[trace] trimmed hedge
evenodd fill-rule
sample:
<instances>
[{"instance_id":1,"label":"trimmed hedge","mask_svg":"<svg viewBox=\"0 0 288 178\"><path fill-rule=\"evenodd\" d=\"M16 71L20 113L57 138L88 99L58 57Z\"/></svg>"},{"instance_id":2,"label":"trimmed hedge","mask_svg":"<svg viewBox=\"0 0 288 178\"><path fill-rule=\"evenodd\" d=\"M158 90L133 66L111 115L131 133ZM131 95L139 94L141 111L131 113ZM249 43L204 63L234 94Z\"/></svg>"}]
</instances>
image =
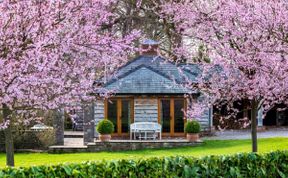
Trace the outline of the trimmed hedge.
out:
<instances>
[{"instance_id":1,"label":"trimmed hedge","mask_svg":"<svg viewBox=\"0 0 288 178\"><path fill-rule=\"evenodd\" d=\"M186 133L199 133L201 131L201 127L199 122L194 120L190 121L187 121L184 127L185 134Z\"/></svg>"},{"instance_id":2,"label":"trimmed hedge","mask_svg":"<svg viewBox=\"0 0 288 178\"><path fill-rule=\"evenodd\" d=\"M49 149L47 148L55 143L55 132L56 131L48 129L50 130L37 131L27 130L18 130L13 132L13 136L14 146L15 149L40 149L42 150ZM4 132L2 131L0 131L0 152L5 152L5 143Z\"/></svg>"},{"instance_id":3,"label":"trimmed hedge","mask_svg":"<svg viewBox=\"0 0 288 178\"><path fill-rule=\"evenodd\" d=\"M103 134L112 134L114 131L114 125L111 121L107 119L104 119L100 121L97 125L96 129L98 133Z\"/></svg>"},{"instance_id":4,"label":"trimmed hedge","mask_svg":"<svg viewBox=\"0 0 288 178\"><path fill-rule=\"evenodd\" d=\"M178 157L154 158L139 160L125 160L113 161L89 162L78 164L63 164L51 166L38 166L26 168L6 168L0 171L0 177L8 178L13 177L17 178L24 177L35 177L39 178L46 177L102 177L108 178L113 177L129 177L133 178L156 177L262 177L286 177L288 174L288 152L279 151L261 155L253 153L245 154L239 154L231 156L210 156L199 159L191 157Z\"/></svg>"}]
</instances>

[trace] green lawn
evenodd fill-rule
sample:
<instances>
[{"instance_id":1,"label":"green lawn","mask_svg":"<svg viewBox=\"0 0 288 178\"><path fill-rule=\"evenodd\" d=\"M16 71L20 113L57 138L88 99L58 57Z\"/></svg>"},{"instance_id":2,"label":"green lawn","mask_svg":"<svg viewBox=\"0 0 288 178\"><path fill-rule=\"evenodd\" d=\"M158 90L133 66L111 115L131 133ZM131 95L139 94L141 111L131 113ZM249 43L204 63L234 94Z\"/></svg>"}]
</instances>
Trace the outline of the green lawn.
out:
<instances>
[{"instance_id":1,"label":"green lawn","mask_svg":"<svg viewBox=\"0 0 288 178\"><path fill-rule=\"evenodd\" d=\"M149 157L182 155L199 157L207 155L214 155L233 154L241 152L250 152L251 148L251 140L222 140L224 141L216 140L207 141L203 145L195 147L186 147L169 149L147 150L132 151L112 152L86 153L62 154L33 153L16 153L15 158L16 166L29 166L33 165L54 164L66 162L80 162L90 160L94 161L99 160L132 159L147 158ZM278 150L288 150L288 138L271 138L267 139L259 139L259 152L261 153L273 151ZM5 167L5 154L0 153L0 167Z\"/></svg>"}]
</instances>

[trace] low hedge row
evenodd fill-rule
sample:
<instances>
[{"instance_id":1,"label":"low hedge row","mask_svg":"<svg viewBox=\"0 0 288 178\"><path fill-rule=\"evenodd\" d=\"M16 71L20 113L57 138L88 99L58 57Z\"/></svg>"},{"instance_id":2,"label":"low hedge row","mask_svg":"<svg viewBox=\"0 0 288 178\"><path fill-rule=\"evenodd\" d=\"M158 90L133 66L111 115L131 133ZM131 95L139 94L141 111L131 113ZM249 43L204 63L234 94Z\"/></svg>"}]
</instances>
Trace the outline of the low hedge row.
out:
<instances>
[{"instance_id":1,"label":"low hedge row","mask_svg":"<svg viewBox=\"0 0 288 178\"><path fill-rule=\"evenodd\" d=\"M154 158L139 160L125 160L113 161L89 162L78 164L63 164L51 166L38 166L26 168L6 168L0 171L0 177L13 177L17 178L24 177L86 177L103 177L107 178L114 177L131 177L135 178L148 177L262 177L288 177L288 152L278 152L273 152L262 155L252 153L248 154L239 154L231 156L210 156L199 159L191 157L178 157Z\"/></svg>"},{"instance_id":2,"label":"low hedge row","mask_svg":"<svg viewBox=\"0 0 288 178\"><path fill-rule=\"evenodd\" d=\"M55 142L55 131L53 130L34 131L30 130L17 130L13 132L13 134L14 148L17 149L48 149L49 146L54 144ZM0 152L6 151L5 150L5 142L4 131L0 131Z\"/></svg>"}]
</instances>

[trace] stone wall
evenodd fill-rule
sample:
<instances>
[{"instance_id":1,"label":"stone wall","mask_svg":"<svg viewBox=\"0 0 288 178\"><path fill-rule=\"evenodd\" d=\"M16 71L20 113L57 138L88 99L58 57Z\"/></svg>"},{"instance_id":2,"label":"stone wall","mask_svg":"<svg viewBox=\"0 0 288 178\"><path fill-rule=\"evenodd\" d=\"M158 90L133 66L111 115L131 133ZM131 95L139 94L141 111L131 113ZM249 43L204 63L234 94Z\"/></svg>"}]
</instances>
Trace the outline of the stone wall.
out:
<instances>
[{"instance_id":1,"label":"stone wall","mask_svg":"<svg viewBox=\"0 0 288 178\"><path fill-rule=\"evenodd\" d=\"M203 143L202 141L193 142L189 142L186 140L149 140L145 141L133 140L134 141L128 140L112 140L109 142L102 142L98 141L94 143L88 143L88 145L87 146L77 147L57 146L53 146L49 147L49 153L67 153L86 152L90 152L111 151L120 151L135 150L148 149L171 148L187 146L195 146L199 145Z\"/></svg>"},{"instance_id":2,"label":"stone wall","mask_svg":"<svg viewBox=\"0 0 288 178\"><path fill-rule=\"evenodd\" d=\"M91 143L86 146L88 146L87 151L89 152L108 151L125 151L129 150L130 151L135 150L148 149L171 148L187 146L195 146L203 143L201 142L189 142L185 140L177 141L154 141L156 142L150 141L140 141L130 142L123 140L124 141L106 142L99 142Z\"/></svg>"},{"instance_id":3,"label":"stone wall","mask_svg":"<svg viewBox=\"0 0 288 178\"><path fill-rule=\"evenodd\" d=\"M54 109L53 120L53 126L55 133L55 144L58 145L64 145L64 122L65 118L64 113L64 109L56 109L55 111Z\"/></svg>"},{"instance_id":4,"label":"stone wall","mask_svg":"<svg viewBox=\"0 0 288 178\"><path fill-rule=\"evenodd\" d=\"M150 99L142 98L137 98L135 99L134 100L134 121L137 122L158 122L158 103L156 98L154 99L148 98Z\"/></svg>"},{"instance_id":5,"label":"stone wall","mask_svg":"<svg viewBox=\"0 0 288 178\"><path fill-rule=\"evenodd\" d=\"M83 106L84 115L83 122L83 137L84 145L85 145L90 142L92 142L94 141L95 131L95 121L94 114L95 116L94 109L94 104L88 104L90 105Z\"/></svg>"}]
</instances>

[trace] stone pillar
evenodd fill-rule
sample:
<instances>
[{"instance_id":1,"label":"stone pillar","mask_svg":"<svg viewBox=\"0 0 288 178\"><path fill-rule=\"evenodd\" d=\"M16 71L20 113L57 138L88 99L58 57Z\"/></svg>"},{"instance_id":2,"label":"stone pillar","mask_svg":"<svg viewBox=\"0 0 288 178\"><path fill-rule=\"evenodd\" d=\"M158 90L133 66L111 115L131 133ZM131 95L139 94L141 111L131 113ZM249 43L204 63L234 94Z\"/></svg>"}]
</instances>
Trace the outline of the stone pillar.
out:
<instances>
[{"instance_id":1,"label":"stone pillar","mask_svg":"<svg viewBox=\"0 0 288 178\"><path fill-rule=\"evenodd\" d=\"M64 110L62 109L58 109L54 110L53 128L55 129L55 144L58 145L64 145Z\"/></svg>"},{"instance_id":2,"label":"stone pillar","mask_svg":"<svg viewBox=\"0 0 288 178\"><path fill-rule=\"evenodd\" d=\"M92 142L94 142L95 129L94 112L94 104L89 104L91 105L87 105L83 106L84 118L83 129L84 133L83 142L84 140L84 145L87 145L87 143Z\"/></svg>"},{"instance_id":3,"label":"stone pillar","mask_svg":"<svg viewBox=\"0 0 288 178\"><path fill-rule=\"evenodd\" d=\"M258 123L257 121L258 125L256 126L261 127L263 126L263 107L260 107L259 111L258 109L257 119Z\"/></svg>"}]
</instances>

